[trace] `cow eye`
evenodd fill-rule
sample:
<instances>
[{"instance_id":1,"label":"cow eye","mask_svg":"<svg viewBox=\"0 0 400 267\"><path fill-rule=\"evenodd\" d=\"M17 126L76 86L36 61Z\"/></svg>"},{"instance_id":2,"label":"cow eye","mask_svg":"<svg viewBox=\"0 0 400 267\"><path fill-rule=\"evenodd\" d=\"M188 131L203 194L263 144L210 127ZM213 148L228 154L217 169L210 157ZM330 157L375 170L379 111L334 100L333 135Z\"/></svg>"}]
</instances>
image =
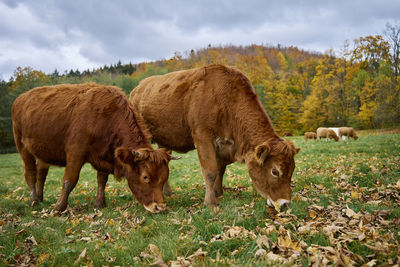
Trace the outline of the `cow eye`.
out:
<instances>
[{"instance_id":1,"label":"cow eye","mask_svg":"<svg viewBox=\"0 0 400 267\"><path fill-rule=\"evenodd\" d=\"M150 178L149 177L145 175L144 177L143 175L143 182L145 183L149 183L150 182Z\"/></svg>"},{"instance_id":2,"label":"cow eye","mask_svg":"<svg viewBox=\"0 0 400 267\"><path fill-rule=\"evenodd\" d=\"M280 174L278 170L274 168L271 170L271 174L276 177L279 177Z\"/></svg>"}]
</instances>

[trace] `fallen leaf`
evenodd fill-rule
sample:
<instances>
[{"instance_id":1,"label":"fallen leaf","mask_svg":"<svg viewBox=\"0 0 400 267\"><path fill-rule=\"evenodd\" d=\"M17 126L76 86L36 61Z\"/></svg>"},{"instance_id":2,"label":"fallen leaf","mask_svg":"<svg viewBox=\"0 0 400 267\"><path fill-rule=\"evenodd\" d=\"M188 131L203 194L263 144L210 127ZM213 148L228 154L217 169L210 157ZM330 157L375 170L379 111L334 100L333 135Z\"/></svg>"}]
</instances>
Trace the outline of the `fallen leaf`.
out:
<instances>
[{"instance_id":1,"label":"fallen leaf","mask_svg":"<svg viewBox=\"0 0 400 267\"><path fill-rule=\"evenodd\" d=\"M302 251L301 250L301 248L298 242L293 242L290 237L290 235L286 235L288 236L282 237L283 236L278 237L278 243L280 247L284 247L285 248L294 250L298 252Z\"/></svg>"},{"instance_id":2,"label":"fallen leaf","mask_svg":"<svg viewBox=\"0 0 400 267\"><path fill-rule=\"evenodd\" d=\"M80 254L76 260L75 263L76 264L82 259L86 256L87 248L84 248L84 249Z\"/></svg>"},{"instance_id":3,"label":"fallen leaf","mask_svg":"<svg viewBox=\"0 0 400 267\"><path fill-rule=\"evenodd\" d=\"M277 201L272 201L274 207L277 212L280 213L280 209L279 204Z\"/></svg>"},{"instance_id":4,"label":"fallen leaf","mask_svg":"<svg viewBox=\"0 0 400 267\"><path fill-rule=\"evenodd\" d=\"M171 266L172 267L186 267L191 265L191 262L187 260L183 257L177 257L177 260L176 261L172 261L170 262Z\"/></svg>"},{"instance_id":5,"label":"fallen leaf","mask_svg":"<svg viewBox=\"0 0 400 267\"><path fill-rule=\"evenodd\" d=\"M367 263L362 266L364 267L372 267L376 265L377 261L378 260L374 259L372 260Z\"/></svg>"},{"instance_id":6,"label":"fallen leaf","mask_svg":"<svg viewBox=\"0 0 400 267\"><path fill-rule=\"evenodd\" d=\"M71 225L74 226L78 225L79 224L79 220L76 216L75 218L71 220Z\"/></svg>"},{"instance_id":7,"label":"fallen leaf","mask_svg":"<svg viewBox=\"0 0 400 267\"><path fill-rule=\"evenodd\" d=\"M265 256L272 261L282 262L283 263L287 261L285 258L279 255L275 254L272 251L270 252Z\"/></svg>"},{"instance_id":8,"label":"fallen leaf","mask_svg":"<svg viewBox=\"0 0 400 267\"><path fill-rule=\"evenodd\" d=\"M195 253L187 257L187 259L193 259L204 258L206 256L207 252L202 250L202 248L199 248Z\"/></svg>"},{"instance_id":9,"label":"fallen leaf","mask_svg":"<svg viewBox=\"0 0 400 267\"><path fill-rule=\"evenodd\" d=\"M357 192L353 191L351 191L351 198L356 199L360 198L359 197L359 194Z\"/></svg>"},{"instance_id":10,"label":"fallen leaf","mask_svg":"<svg viewBox=\"0 0 400 267\"><path fill-rule=\"evenodd\" d=\"M159 250L157 246L153 244L149 244L149 250L154 254L159 255Z\"/></svg>"},{"instance_id":11,"label":"fallen leaf","mask_svg":"<svg viewBox=\"0 0 400 267\"><path fill-rule=\"evenodd\" d=\"M30 241L33 245L37 245L38 244L33 235L32 235L26 239L26 241Z\"/></svg>"},{"instance_id":12,"label":"fallen leaf","mask_svg":"<svg viewBox=\"0 0 400 267\"><path fill-rule=\"evenodd\" d=\"M24 229L22 229L15 234L17 236L18 236L22 234L27 230Z\"/></svg>"},{"instance_id":13,"label":"fallen leaf","mask_svg":"<svg viewBox=\"0 0 400 267\"><path fill-rule=\"evenodd\" d=\"M71 235L73 232L72 228L68 227L67 227L65 231L66 236L67 235Z\"/></svg>"},{"instance_id":14,"label":"fallen leaf","mask_svg":"<svg viewBox=\"0 0 400 267\"><path fill-rule=\"evenodd\" d=\"M386 210L377 210L379 211L375 211L374 214L375 216L379 216L384 218L388 216L389 216L390 212Z\"/></svg>"},{"instance_id":15,"label":"fallen leaf","mask_svg":"<svg viewBox=\"0 0 400 267\"><path fill-rule=\"evenodd\" d=\"M309 216L312 220L313 219L317 217L317 214L314 210L310 209L309 210Z\"/></svg>"},{"instance_id":16,"label":"fallen leaf","mask_svg":"<svg viewBox=\"0 0 400 267\"><path fill-rule=\"evenodd\" d=\"M258 249L255 253L255 257L265 257L263 256L267 255L267 253L265 249L259 248L261 249Z\"/></svg>"},{"instance_id":17,"label":"fallen leaf","mask_svg":"<svg viewBox=\"0 0 400 267\"><path fill-rule=\"evenodd\" d=\"M269 244L269 240L267 236L263 235L257 238L256 243L260 249L263 245L268 249L270 248Z\"/></svg>"},{"instance_id":18,"label":"fallen leaf","mask_svg":"<svg viewBox=\"0 0 400 267\"><path fill-rule=\"evenodd\" d=\"M39 265L40 265L46 261L50 258L50 254L46 253L41 253L39 256Z\"/></svg>"},{"instance_id":19,"label":"fallen leaf","mask_svg":"<svg viewBox=\"0 0 400 267\"><path fill-rule=\"evenodd\" d=\"M165 263L160 255L158 255L155 257L155 261L149 265L154 266L167 267L169 266Z\"/></svg>"}]
</instances>

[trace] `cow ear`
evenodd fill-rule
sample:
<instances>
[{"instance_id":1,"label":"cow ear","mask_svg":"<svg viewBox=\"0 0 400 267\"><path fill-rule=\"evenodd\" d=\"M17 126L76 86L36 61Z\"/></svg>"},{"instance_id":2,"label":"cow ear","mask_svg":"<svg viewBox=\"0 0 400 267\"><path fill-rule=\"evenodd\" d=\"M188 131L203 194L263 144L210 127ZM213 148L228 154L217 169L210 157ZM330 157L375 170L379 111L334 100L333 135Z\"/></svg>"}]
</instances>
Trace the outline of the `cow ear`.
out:
<instances>
[{"instance_id":1,"label":"cow ear","mask_svg":"<svg viewBox=\"0 0 400 267\"><path fill-rule=\"evenodd\" d=\"M180 156L173 156L172 154L172 150L164 148L160 148L160 150L164 151L167 155L168 156L168 160L177 160L183 158Z\"/></svg>"},{"instance_id":2,"label":"cow ear","mask_svg":"<svg viewBox=\"0 0 400 267\"><path fill-rule=\"evenodd\" d=\"M138 157L139 156L135 154L138 153L140 157L140 153L136 151L132 151L129 149L125 147L120 147L116 149L115 153L115 157L120 164L124 166L125 165L130 165L134 163L136 157Z\"/></svg>"},{"instance_id":3,"label":"cow ear","mask_svg":"<svg viewBox=\"0 0 400 267\"><path fill-rule=\"evenodd\" d=\"M271 149L270 145L266 142L262 144L257 146L255 150L257 162L261 165L263 165L266 158L267 158L271 151Z\"/></svg>"},{"instance_id":4,"label":"cow ear","mask_svg":"<svg viewBox=\"0 0 400 267\"><path fill-rule=\"evenodd\" d=\"M181 156L172 156L171 154L171 160L178 160L182 158Z\"/></svg>"},{"instance_id":5,"label":"cow ear","mask_svg":"<svg viewBox=\"0 0 400 267\"><path fill-rule=\"evenodd\" d=\"M301 150L298 146L298 148L295 148L295 154L296 154Z\"/></svg>"}]
</instances>

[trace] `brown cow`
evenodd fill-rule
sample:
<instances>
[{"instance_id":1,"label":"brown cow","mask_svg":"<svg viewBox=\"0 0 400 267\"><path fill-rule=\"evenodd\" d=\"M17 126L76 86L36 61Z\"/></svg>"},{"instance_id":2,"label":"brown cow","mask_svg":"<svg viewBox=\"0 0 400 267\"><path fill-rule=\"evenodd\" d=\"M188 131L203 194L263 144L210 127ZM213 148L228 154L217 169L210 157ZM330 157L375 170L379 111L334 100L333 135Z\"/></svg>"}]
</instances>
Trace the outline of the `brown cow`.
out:
<instances>
[{"instance_id":1,"label":"brown cow","mask_svg":"<svg viewBox=\"0 0 400 267\"><path fill-rule=\"evenodd\" d=\"M31 90L19 96L13 104L12 111L14 138L23 162L25 179L30 189L30 199L32 206L43 199L43 189L47 174L49 165L66 166L62 186L62 192L55 206L56 211L64 211L68 204L68 196L77 183L81 168L85 162L89 162L97 171L97 177L98 185L95 206L100 208L106 206L104 192L109 174L113 174L118 179L125 177L133 194L146 209L152 212L158 212L165 209L165 204L162 192L162 187L168 178L169 172L168 163L171 157L165 150L153 150L148 140L150 136L145 125L134 112L130 102L120 89L116 87L93 84L71 85L63 85L39 87Z\"/></svg>"},{"instance_id":2,"label":"brown cow","mask_svg":"<svg viewBox=\"0 0 400 267\"><path fill-rule=\"evenodd\" d=\"M342 136L345 136L349 138L351 137L355 140L359 139L358 138L357 134L356 133L352 127L340 127L339 130L339 137L342 138Z\"/></svg>"},{"instance_id":3,"label":"brown cow","mask_svg":"<svg viewBox=\"0 0 400 267\"><path fill-rule=\"evenodd\" d=\"M327 141L331 139L333 139L337 142L339 139L339 138L335 132L334 130L323 127L321 127L317 129L317 140L320 140L322 138L326 138Z\"/></svg>"},{"instance_id":4,"label":"brown cow","mask_svg":"<svg viewBox=\"0 0 400 267\"><path fill-rule=\"evenodd\" d=\"M287 132L283 132L283 135L284 137L289 136L293 136L293 133L289 131L285 131Z\"/></svg>"},{"instance_id":5,"label":"brown cow","mask_svg":"<svg viewBox=\"0 0 400 267\"><path fill-rule=\"evenodd\" d=\"M205 205L217 205L217 197L223 194L222 181L226 166L236 161L246 164L251 178L258 192L267 199L270 205L281 205L291 201L291 178L295 167L294 156L299 150L291 141L282 140L276 133L250 82L246 76L236 69L221 65L212 65L195 69L175 72L159 76L152 76L142 81L130 94L130 99L144 119L149 128L154 141L163 147L184 153L196 148L201 166L206 188Z\"/></svg>"},{"instance_id":6,"label":"brown cow","mask_svg":"<svg viewBox=\"0 0 400 267\"><path fill-rule=\"evenodd\" d=\"M317 138L317 134L313 132L306 132L304 135L304 136L306 143L308 139L312 139L316 140Z\"/></svg>"}]
</instances>

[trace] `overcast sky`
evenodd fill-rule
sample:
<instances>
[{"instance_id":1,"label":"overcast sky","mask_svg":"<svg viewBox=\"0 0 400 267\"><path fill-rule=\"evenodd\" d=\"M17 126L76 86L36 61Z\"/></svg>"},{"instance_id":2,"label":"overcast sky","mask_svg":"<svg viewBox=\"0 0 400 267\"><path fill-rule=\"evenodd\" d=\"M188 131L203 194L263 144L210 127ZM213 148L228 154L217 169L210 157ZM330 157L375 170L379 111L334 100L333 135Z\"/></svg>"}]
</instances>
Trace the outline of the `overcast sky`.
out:
<instances>
[{"instance_id":1,"label":"overcast sky","mask_svg":"<svg viewBox=\"0 0 400 267\"><path fill-rule=\"evenodd\" d=\"M206 47L210 44L215 46L222 45L242 45L261 44L289 46L296 46L305 50L325 52L330 48L337 52L343 47L345 40L351 41L362 36L382 34L387 24L400 25L400 0L310 0L276 0L272 1L264 0L118 0L111 1L91 0L33 0L29 1L15 0L0 0L0 78L8 80L17 66L28 67L50 73L56 69L62 74L65 70L76 69L83 70L117 63L119 59L123 64L171 58L175 51L182 53Z\"/></svg>"}]
</instances>

